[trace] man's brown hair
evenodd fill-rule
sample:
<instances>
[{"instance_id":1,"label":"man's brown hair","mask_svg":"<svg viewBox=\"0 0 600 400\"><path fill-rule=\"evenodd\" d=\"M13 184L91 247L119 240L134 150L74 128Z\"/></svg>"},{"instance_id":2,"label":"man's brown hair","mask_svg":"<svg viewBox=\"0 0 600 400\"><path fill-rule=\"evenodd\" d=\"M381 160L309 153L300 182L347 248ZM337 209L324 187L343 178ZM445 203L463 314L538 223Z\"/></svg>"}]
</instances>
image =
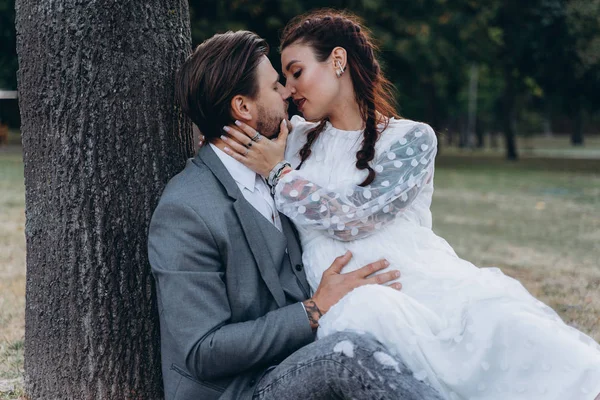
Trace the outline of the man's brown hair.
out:
<instances>
[{"instance_id":1,"label":"man's brown hair","mask_svg":"<svg viewBox=\"0 0 600 400\"><path fill-rule=\"evenodd\" d=\"M176 97L183 110L198 127L206 139L205 144L218 137L222 134L222 127L233 122L233 118L231 114L231 101L235 95L247 96L252 99L256 98L259 90L256 69L262 57L268 55L269 47L266 41L254 33L247 31L228 32L217 34L200 44L181 66L176 79Z\"/></svg>"}]
</instances>

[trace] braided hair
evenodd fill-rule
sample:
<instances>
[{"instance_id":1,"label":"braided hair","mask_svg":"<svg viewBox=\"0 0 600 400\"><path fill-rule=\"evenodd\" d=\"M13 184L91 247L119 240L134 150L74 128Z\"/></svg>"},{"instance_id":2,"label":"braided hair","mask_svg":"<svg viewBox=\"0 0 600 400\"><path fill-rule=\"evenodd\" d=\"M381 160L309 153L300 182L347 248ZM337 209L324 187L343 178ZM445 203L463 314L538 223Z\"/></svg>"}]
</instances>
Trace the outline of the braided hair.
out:
<instances>
[{"instance_id":1,"label":"braided hair","mask_svg":"<svg viewBox=\"0 0 600 400\"><path fill-rule=\"evenodd\" d=\"M356 154L356 167L360 170L368 170L368 176L359 186L366 186L372 183L376 175L370 164L375 155L375 145L382 131L386 129L389 123L389 118L396 117L393 86L383 75L375 54L376 47L371 38L358 17L349 13L328 9L323 9L296 17L287 24L282 35L280 51L293 44L300 43L311 46L318 62L326 62L335 47L343 47L347 54L346 72L350 73L355 95L364 124L362 147ZM323 121L307 133L307 141L300 151L301 162L298 169L311 154L311 147L325 127L326 120Z\"/></svg>"}]
</instances>

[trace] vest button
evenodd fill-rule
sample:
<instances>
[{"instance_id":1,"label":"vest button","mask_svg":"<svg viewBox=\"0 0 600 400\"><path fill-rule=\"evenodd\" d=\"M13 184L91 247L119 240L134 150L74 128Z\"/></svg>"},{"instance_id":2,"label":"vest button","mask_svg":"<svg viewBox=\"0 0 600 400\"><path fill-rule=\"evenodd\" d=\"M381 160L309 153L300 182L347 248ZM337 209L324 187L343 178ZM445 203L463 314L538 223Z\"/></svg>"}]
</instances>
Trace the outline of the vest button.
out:
<instances>
[{"instance_id":1,"label":"vest button","mask_svg":"<svg viewBox=\"0 0 600 400\"><path fill-rule=\"evenodd\" d=\"M295 267L296 271L300 272L301 270L302 272L303 266L302 264L301 264L297 264Z\"/></svg>"}]
</instances>

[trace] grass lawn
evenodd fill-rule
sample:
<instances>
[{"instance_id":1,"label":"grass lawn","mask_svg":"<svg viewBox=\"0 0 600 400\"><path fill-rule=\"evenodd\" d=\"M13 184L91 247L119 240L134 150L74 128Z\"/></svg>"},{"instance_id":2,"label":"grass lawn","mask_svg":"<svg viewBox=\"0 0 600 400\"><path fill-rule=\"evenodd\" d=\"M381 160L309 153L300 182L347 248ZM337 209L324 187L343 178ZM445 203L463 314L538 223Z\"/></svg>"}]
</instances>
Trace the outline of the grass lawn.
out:
<instances>
[{"instance_id":1,"label":"grass lawn","mask_svg":"<svg viewBox=\"0 0 600 400\"><path fill-rule=\"evenodd\" d=\"M25 246L24 227L25 221L24 202L23 167L19 146L6 149L0 149L0 399L18 398L21 393L20 379L23 371L24 307L25 309Z\"/></svg>"},{"instance_id":2,"label":"grass lawn","mask_svg":"<svg viewBox=\"0 0 600 400\"><path fill-rule=\"evenodd\" d=\"M461 257L479 266L495 266L521 281L533 295L555 309L566 322L600 340L600 162L595 172L570 172L521 168L518 164L490 165L465 165L464 160L441 157L435 178L435 193L432 209L435 232L446 239Z\"/></svg>"},{"instance_id":3,"label":"grass lawn","mask_svg":"<svg viewBox=\"0 0 600 400\"><path fill-rule=\"evenodd\" d=\"M600 340L600 159L579 160L562 157L554 159L532 153L519 163L508 163L493 154L467 153L450 150L441 154L437 164L433 210L435 231L452 245L460 256L479 266L494 266L517 278L538 298L556 309L566 322ZM25 264L23 168L19 146L0 150L0 399L17 398L21 392L18 383L16 390L8 392L23 372L23 347L25 291ZM596 150L586 147L585 154L595 154ZM558 151L552 150L554 158Z\"/></svg>"}]
</instances>

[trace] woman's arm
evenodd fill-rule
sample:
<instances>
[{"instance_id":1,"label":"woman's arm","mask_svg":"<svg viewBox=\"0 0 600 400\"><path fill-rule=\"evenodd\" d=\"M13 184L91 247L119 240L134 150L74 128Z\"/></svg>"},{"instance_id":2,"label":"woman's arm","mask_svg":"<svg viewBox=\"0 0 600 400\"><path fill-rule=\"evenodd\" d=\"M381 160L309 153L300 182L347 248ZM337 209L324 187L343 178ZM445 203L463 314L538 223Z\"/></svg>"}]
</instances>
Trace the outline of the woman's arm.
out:
<instances>
[{"instance_id":1,"label":"woman's arm","mask_svg":"<svg viewBox=\"0 0 600 400\"><path fill-rule=\"evenodd\" d=\"M388 148L381 152L372 164L377 174L375 180L369 185L364 187L353 185L322 187L306 178L302 170L292 171L285 175L276 187L275 194L277 208L299 225L309 226L313 229L323 230L327 235L342 241L354 240L368 236L384 225L392 221L410 205L433 176L434 162L437 146L437 141L432 128L425 124L417 123L405 134L394 139Z\"/></svg>"}]
</instances>

